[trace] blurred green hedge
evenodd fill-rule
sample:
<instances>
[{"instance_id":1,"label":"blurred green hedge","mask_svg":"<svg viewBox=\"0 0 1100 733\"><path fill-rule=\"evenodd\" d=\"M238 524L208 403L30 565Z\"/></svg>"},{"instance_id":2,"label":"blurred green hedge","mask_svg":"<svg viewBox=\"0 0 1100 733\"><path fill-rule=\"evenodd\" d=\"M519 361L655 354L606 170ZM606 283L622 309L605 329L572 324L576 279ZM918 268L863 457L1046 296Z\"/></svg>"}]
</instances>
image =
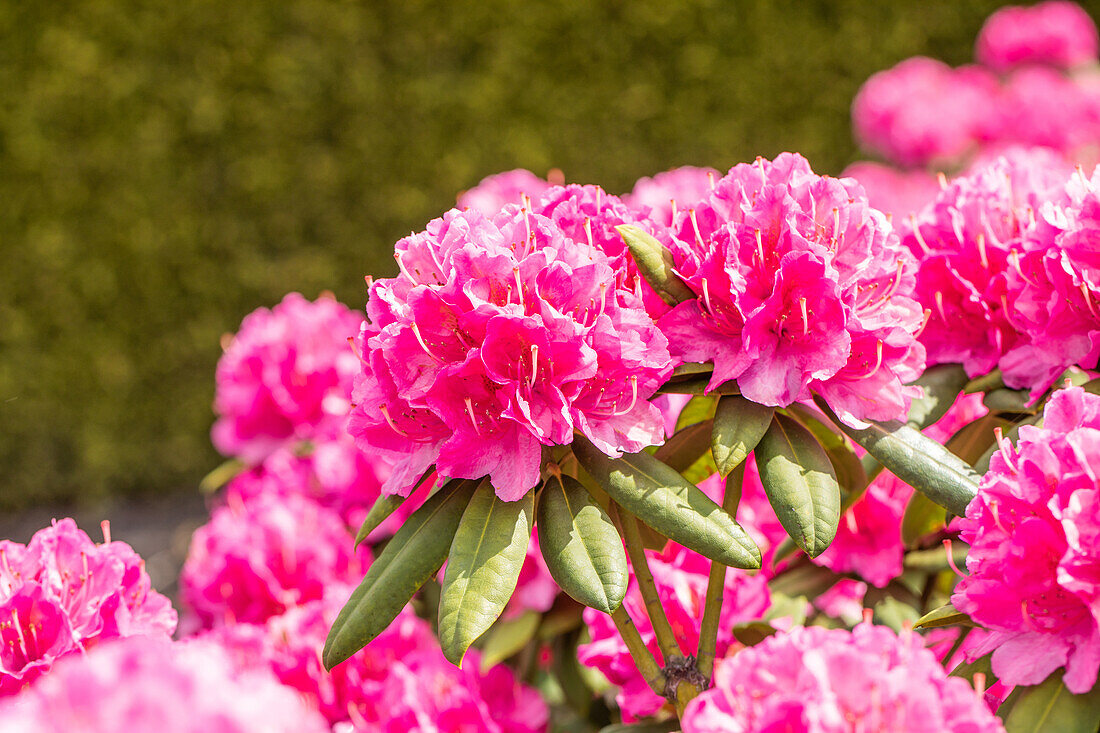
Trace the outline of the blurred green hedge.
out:
<instances>
[{"instance_id":1,"label":"blurred green hedge","mask_svg":"<svg viewBox=\"0 0 1100 733\"><path fill-rule=\"evenodd\" d=\"M850 100L867 75L920 52L963 64L982 20L997 3L743 2L640 0L594 3L516 2L326 2L318 0L147 3L134 0L91 0L77 3L0 3L0 509L47 501L81 501L190 487L218 460L208 443L214 368L221 334L235 329L244 314L295 289L311 297L328 288L355 308L364 302L363 274L392 274L391 243L452 205L456 192L501 169L561 167L570 181L598 182L614 193L629 189L634 179L681 163L728 165L789 149L803 151L820 172L837 172L856 155L847 120Z\"/></svg>"}]
</instances>

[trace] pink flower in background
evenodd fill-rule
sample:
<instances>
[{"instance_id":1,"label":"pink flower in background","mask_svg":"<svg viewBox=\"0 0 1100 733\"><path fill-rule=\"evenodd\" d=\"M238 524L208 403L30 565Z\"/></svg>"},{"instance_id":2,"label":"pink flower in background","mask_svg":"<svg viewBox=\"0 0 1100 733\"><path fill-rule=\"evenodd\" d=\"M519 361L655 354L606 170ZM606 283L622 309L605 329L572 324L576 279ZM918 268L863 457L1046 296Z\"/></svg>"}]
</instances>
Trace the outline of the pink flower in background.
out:
<instances>
[{"instance_id":1,"label":"pink flower in background","mask_svg":"<svg viewBox=\"0 0 1100 733\"><path fill-rule=\"evenodd\" d=\"M914 390L901 386L918 376L924 365L924 349L914 340L922 320L921 308L911 297L916 264L881 213L871 208L856 181L815 176L802 156L783 154L775 160L735 166L696 208L679 212L674 228L673 254L677 270L697 297L678 305L659 320L674 356L689 362L714 362L710 388L735 379L743 395L757 403L782 407L819 393L848 425L865 426L864 420L904 417Z\"/></svg>"},{"instance_id":2,"label":"pink flower in background","mask_svg":"<svg viewBox=\"0 0 1100 733\"><path fill-rule=\"evenodd\" d=\"M550 182L525 169L515 169L488 176L481 180L477 186L462 193L457 198L457 209L473 209L487 217L491 217L508 204L523 205L523 196L535 201L547 189L552 186Z\"/></svg>"},{"instance_id":3,"label":"pink flower in background","mask_svg":"<svg viewBox=\"0 0 1100 733\"><path fill-rule=\"evenodd\" d=\"M507 668L496 666L482 673L479 655L473 651L461 671L446 662L429 625L406 608L385 631L359 652L327 673L322 666L320 653L331 624L351 592L351 586L334 585L327 588L323 599L291 609L261 625L239 624L215 630L203 637L222 644L242 669L269 668L282 683L296 690L338 730L367 732L425 730L446 732L472 730L505 733L532 733L545 729L548 713L538 694L518 683ZM409 685L418 678L422 681L414 688Z\"/></svg>"},{"instance_id":4,"label":"pink flower in background","mask_svg":"<svg viewBox=\"0 0 1100 733\"><path fill-rule=\"evenodd\" d=\"M143 635L168 637L176 630L177 616L168 599L153 590L142 560L127 543L109 541L97 545L68 518L35 533L28 545L0 540L0 695L14 694L49 669L59 657L87 649L111 638Z\"/></svg>"},{"instance_id":5,"label":"pink flower in background","mask_svg":"<svg viewBox=\"0 0 1100 733\"><path fill-rule=\"evenodd\" d=\"M681 722L685 733L754 733L758 731L790 731L800 733L854 733L858 731L906 731L910 733L998 733L1004 727L964 679L950 678L918 634L906 633L899 636L886 627L861 624L852 631L801 626L775 635L722 661L716 673L714 686L689 703Z\"/></svg>"},{"instance_id":6,"label":"pink flower in background","mask_svg":"<svg viewBox=\"0 0 1100 733\"><path fill-rule=\"evenodd\" d=\"M866 149L879 153L891 162L906 167L915 167L933 163L946 164L962 158L971 148L995 135L997 119L989 114L998 97L998 80L990 73L978 67L952 68L942 62L924 57L913 57L870 77L859 90L852 107L852 118L856 138Z\"/></svg>"},{"instance_id":7,"label":"pink flower in background","mask_svg":"<svg viewBox=\"0 0 1100 733\"><path fill-rule=\"evenodd\" d=\"M842 176L856 179L864 189L871 206L891 216L894 221L903 221L909 216L919 211L936 197L941 188L936 176L924 170L904 170L878 163L864 161L851 164L843 171Z\"/></svg>"},{"instance_id":8,"label":"pink flower in background","mask_svg":"<svg viewBox=\"0 0 1100 733\"><path fill-rule=\"evenodd\" d=\"M369 554L365 547L355 552L352 538L338 514L301 495L260 494L246 502L236 501L214 510L209 522L196 530L180 577L181 595L194 614L193 622L204 628L243 622L259 623L290 608L321 598L326 587L335 583L357 583L369 565Z\"/></svg>"},{"instance_id":9,"label":"pink flower in background","mask_svg":"<svg viewBox=\"0 0 1100 733\"><path fill-rule=\"evenodd\" d=\"M1070 365L1095 370L1100 359L1100 198L1100 171L1089 181L1080 173L1069 180L1064 198L1054 198L1041 209L1039 223L1032 236L1022 242L1026 251L1021 260L1021 267L1010 275L1018 294L1013 302L1020 328L1027 334L1027 340L1005 355L1001 363L1008 385L1044 389Z\"/></svg>"},{"instance_id":10,"label":"pink flower in background","mask_svg":"<svg viewBox=\"0 0 1100 733\"><path fill-rule=\"evenodd\" d=\"M560 592L560 588L550 574L539 545L537 533L533 532L514 592L505 611L505 617L514 617L526 611L545 612L552 607Z\"/></svg>"},{"instance_id":11,"label":"pink flower in background","mask_svg":"<svg viewBox=\"0 0 1100 733\"><path fill-rule=\"evenodd\" d=\"M164 639L133 638L107 643L82 656L75 655L60 662L51 673L20 696L0 702L0 731L6 733L116 733L120 731L157 731L161 733L326 733L329 729L320 715L306 706L300 696L276 682L269 671L258 669L234 671L225 653L217 645L198 642L170 642Z\"/></svg>"},{"instance_id":12,"label":"pink flower in background","mask_svg":"<svg viewBox=\"0 0 1100 733\"><path fill-rule=\"evenodd\" d=\"M269 455L260 465L239 474L225 486L223 503L247 502L262 494L281 496L292 494L304 496L338 513L350 528L358 527L375 501L381 496L381 486L392 470L390 465L374 454L358 450L350 438L316 443L309 453L304 455L288 448L282 448ZM400 525L422 503L415 498L402 504L368 539L374 541L393 534Z\"/></svg>"},{"instance_id":13,"label":"pink flower in background","mask_svg":"<svg viewBox=\"0 0 1100 733\"><path fill-rule=\"evenodd\" d=\"M1020 328L1015 304L1027 280L1018 277L1029 237L1035 231L1039 207L1059 193L1065 180L1065 160L1050 151L1018 149L953 181L916 218L905 224L903 241L920 260L915 293L930 315L920 338L927 350L929 363L962 363L971 377L985 374L997 366L1006 353L1027 341Z\"/></svg>"},{"instance_id":14,"label":"pink flower in background","mask_svg":"<svg viewBox=\"0 0 1100 733\"><path fill-rule=\"evenodd\" d=\"M961 525L961 538L971 545L966 564L970 574L959 581L952 599L953 605L993 632L972 655L979 656L993 650L993 671L1008 685L1036 685L1057 669L1065 666L1064 682L1073 693L1085 693L1095 685L1100 664L1100 518L1100 398L1075 387L1056 392L1045 408L1043 427L1021 426L1016 448L1006 442L994 456Z\"/></svg>"},{"instance_id":15,"label":"pink flower in background","mask_svg":"<svg viewBox=\"0 0 1100 733\"><path fill-rule=\"evenodd\" d=\"M302 441L341 435L349 406L352 378L360 366L347 340L358 333L363 318L327 295L311 302L295 292L289 294L273 309L260 308L246 317L219 361L216 374L215 411L220 415L212 430L212 442L222 454L238 457L248 463L257 463L277 448Z\"/></svg>"},{"instance_id":16,"label":"pink flower in background","mask_svg":"<svg viewBox=\"0 0 1100 733\"><path fill-rule=\"evenodd\" d=\"M517 500L538 482L543 445L568 445L577 430L610 456L662 441L661 414L647 400L671 372L673 364L663 336L646 313L636 292L618 286L612 259L596 247L569 237L551 219L511 206L490 220L474 211L451 211L395 245L400 275L373 283L365 325L358 342L364 362L356 383L349 429L362 450L375 451L394 461L395 469L383 491L404 494L432 463L442 475L474 479L489 475L501 499Z\"/></svg>"},{"instance_id":17,"label":"pink flower in background","mask_svg":"<svg viewBox=\"0 0 1100 733\"><path fill-rule=\"evenodd\" d=\"M1096 62L1100 45L1096 27L1088 13L1076 3L1051 0L1030 7L1012 6L1001 8L986 20L977 39L975 54L978 62L997 71L1006 71L1014 67L1027 64L1043 64L1063 69Z\"/></svg>"},{"instance_id":18,"label":"pink flower in background","mask_svg":"<svg viewBox=\"0 0 1100 733\"><path fill-rule=\"evenodd\" d=\"M1044 67L1028 67L1014 71L1006 79L998 102L1000 127L997 137L997 141L1011 144L1050 147L1074 158L1086 146L1094 146L1100 133L1100 100L1094 87L1071 78L1056 70Z\"/></svg>"},{"instance_id":19,"label":"pink flower in background","mask_svg":"<svg viewBox=\"0 0 1100 733\"><path fill-rule=\"evenodd\" d=\"M693 655L697 653L710 564L708 560L674 543L669 543L663 552L647 551L658 594L684 655ZM644 681L609 616L593 609L584 609L584 619L589 628L592 641L579 647L578 657L582 664L598 669L612 683L620 688L616 698L626 722L656 713L667 701L652 691ZM729 568L725 576L724 599L720 618L717 654L722 657L738 644L731 633L736 623L760 618L771 603L765 577ZM656 640L638 587L632 576L624 605L651 651L659 656Z\"/></svg>"},{"instance_id":20,"label":"pink flower in background","mask_svg":"<svg viewBox=\"0 0 1100 733\"><path fill-rule=\"evenodd\" d=\"M647 217L659 225L667 227L671 226L677 210L691 208L708 195L716 181L722 177L720 171L707 167L683 166L656 174L652 177L643 177L636 182L631 193L622 196L623 202L629 207L640 212L648 210Z\"/></svg>"}]
</instances>

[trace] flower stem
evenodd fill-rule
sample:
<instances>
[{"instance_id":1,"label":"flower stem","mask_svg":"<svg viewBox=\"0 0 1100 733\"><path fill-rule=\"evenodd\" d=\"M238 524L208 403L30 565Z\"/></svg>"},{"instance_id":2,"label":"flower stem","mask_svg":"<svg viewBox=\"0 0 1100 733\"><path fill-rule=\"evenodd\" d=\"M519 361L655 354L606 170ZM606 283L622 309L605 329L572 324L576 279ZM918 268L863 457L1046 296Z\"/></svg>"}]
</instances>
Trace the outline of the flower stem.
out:
<instances>
[{"instance_id":1,"label":"flower stem","mask_svg":"<svg viewBox=\"0 0 1100 733\"><path fill-rule=\"evenodd\" d=\"M657 640L665 666L673 659L683 656L660 600L655 582L645 556L644 546L636 518L623 512L617 505L613 503L614 512L612 516L625 536L627 552Z\"/></svg>"},{"instance_id":2,"label":"flower stem","mask_svg":"<svg viewBox=\"0 0 1100 733\"><path fill-rule=\"evenodd\" d=\"M697 658L697 669L708 681L712 678L716 653L718 628L723 602L726 567L722 564L712 560L709 574ZM742 461L727 478L722 507L729 515L735 516L741 495L745 467Z\"/></svg>"},{"instance_id":3,"label":"flower stem","mask_svg":"<svg viewBox=\"0 0 1100 733\"><path fill-rule=\"evenodd\" d=\"M657 695L664 696L666 684L665 677L656 660L645 644L636 626L624 606L620 605L611 615L612 620L615 625L638 669L648 685Z\"/></svg>"}]
</instances>

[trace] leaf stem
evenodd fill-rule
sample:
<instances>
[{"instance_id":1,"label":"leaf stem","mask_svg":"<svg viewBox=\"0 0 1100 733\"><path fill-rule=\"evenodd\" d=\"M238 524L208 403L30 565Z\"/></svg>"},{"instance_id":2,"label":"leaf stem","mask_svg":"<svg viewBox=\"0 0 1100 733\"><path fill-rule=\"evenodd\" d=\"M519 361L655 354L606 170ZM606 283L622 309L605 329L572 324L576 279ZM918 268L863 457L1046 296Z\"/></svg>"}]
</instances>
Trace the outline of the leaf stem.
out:
<instances>
[{"instance_id":1,"label":"leaf stem","mask_svg":"<svg viewBox=\"0 0 1100 733\"><path fill-rule=\"evenodd\" d=\"M612 502L612 518L618 524L626 542L626 549L658 643L665 666L673 659L683 655L661 603L655 581L647 561L637 519L632 515L624 514L618 505Z\"/></svg>"},{"instance_id":2,"label":"leaf stem","mask_svg":"<svg viewBox=\"0 0 1100 733\"><path fill-rule=\"evenodd\" d=\"M712 560L709 574L703 615L701 623L699 645L696 666L700 673L709 681L713 676L720 616L723 603L726 566ZM728 475L721 507L731 516L735 516L741 495L745 466L744 460Z\"/></svg>"},{"instance_id":3,"label":"leaf stem","mask_svg":"<svg viewBox=\"0 0 1100 733\"><path fill-rule=\"evenodd\" d=\"M639 671L650 688L658 695L663 697L665 693L666 682L665 677L655 658L646 646L636 626L624 606L620 605L617 609L610 614L613 622L624 642Z\"/></svg>"}]
</instances>

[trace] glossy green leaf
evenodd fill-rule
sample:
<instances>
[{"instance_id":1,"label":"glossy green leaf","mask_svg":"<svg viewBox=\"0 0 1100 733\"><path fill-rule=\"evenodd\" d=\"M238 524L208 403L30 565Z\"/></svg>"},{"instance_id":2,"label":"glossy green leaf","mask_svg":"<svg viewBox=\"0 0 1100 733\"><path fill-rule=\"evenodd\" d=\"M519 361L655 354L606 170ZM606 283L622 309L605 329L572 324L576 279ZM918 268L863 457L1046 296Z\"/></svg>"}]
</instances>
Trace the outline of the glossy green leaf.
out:
<instances>
[{"instance_id":1,"label":"glossy green leaf","mask_svg":"<svg viewBox=\"0 0 1100 733\"><path fill-rule=\"evenodd\" d=\"M913 628L934 628L958 625L973 625L968 615L957 610L953 605L949 603L930 612L921 617L914 623Z\"/></svg>"},{"instance_id":2,"label":"glossy green leaf","mask_svg":"<svg viewBox=\"0 0 1100 733\"><path fill-rule=\"evenodd\" d=\"M1032 400L1029 390L1015 390L1003 388L986 393L983 398L983 404L992 412L1037 414L1043 407Z\"/></svg>"},{"instance_id":3,"label":"glossy green leaf","mask_svg":"<svg viewBox=\"0 0 1100 733\"><path fill-rule=\"evenodd\" d=\"M362 542L395 511L408 498L396 495L383 495L378 498L372 506L357 533L355 540L356 548Z\"/></svg>"},{"instance_id":4,"label":"glossy green leaf","mask_svg":"<svg viewBox=\"0 0 1100 733\"><path fill-rule=\"evenodd\" d=\"M587 441L579 437L574 440L574 452L581 464L615 501L661 534L713 560L729 566L751 569L760 568L760 552L744 530L723 510L694 485L686 481L678 472L646 453L627 454L618 459L609 458Z\"/></svg>"},{"instance_id":5,"label":"glossy green leaf","mask_svg":"<svg viewBox=\"0 0 1100 733\"><path fill-rule=\"evenodd\" d=\"M445 487L427 500L402 526L371 565L367 574L338 615L329 633L323 652L324 666L329 669L352 655L385 630L421 586L438 571L447 556L464 510L478 483L474 481L462 481Z\"/></svg>"},{"instance_id":6,"label":"glossy green leaf","mask_svg":"<svg viewBox=\"0 0 1100 733\"><path fill-rule=\"evenodd\" d=\"M935 502L957 515L964 515L967 506L977 493L977 486L980 476L967 464L938 443L899 421L872 422L869 428L857 429L841 424L824 401L814 398L818 405L845 433L877 459L886 468Z\"/></svg>"},{"instance_id":7,"label":"glossy green leaf","mask_svg":"<svg viewBox=\"0 0 1100 733\"><path fill-rule=\"evenodd\" d=\"M1012 707L1005 720L1006 733L1047 733L1056 731L1060 733L1095 733L1100 725L1100 685L1095 686L1090 692L1074 696L1064 685L1061 672L1056 672L1039 685L1024 688L1019 698Z\"/></svg>"},{"instance_id":8,"label":"glossy green leaf","mask_svg":"<svg viewBox=\"0 0 1100 733\"><path fill-rule=\"evenodd\" d=\"M727 395L720 398L715 413L711 438L711 449L718 472L724 477L744 461L750 452L754 449L768 429L774 413L774 408L761 405L746 399L739 395Z\"/></svg>"},{"instance_id":9,"label":"glossy green leaf","mask_svg":"<svg viewBox=\"0 0 1100 733\"><path fill-rule=\"evenodd\" d=\"M682 379L671 379L655 391L660 394L718 395L733 394L740 394L739 388L734 380L723 383L713 388L709 388L710 375L692 376Z\"/></svg>"},{"instance_id":10,"label":"glossy green leaf","mask_svg":"<svg viewBox=\"0 0 1100 733\"><path fill-rule=\"evenodd\" d=\"M917 619L917 611L912 606L893 597L887 597L873 605L873 618L875 623L887 626L899 633L905 628L912 625Z\"/></svg>"},{"instance_id":11,"label":"glossy green leaf","mask_svg":"<svg viewBox=\"0 0 1100 733\"><path fill-rule=\"evenodd\" d=\"M901 524L901 534L903 542L907 547L912 547L922 538L944 527L946 520L946 511L923 494L918 492L914 492L906 505Z\"/></svg>"},{"instance_id":12,"label":"glossy green leaf","mask_svg":"<svg viewBox=\"0 0 1100 733\"><path fill-rule=\"evenodd\" d=\"M498 621L488 633L482 650L481 669L485 671L518 653L535 637L540 625L541 614L536 611L528 610L518 616Z\"/></svg>"},{"instance_id":13,"label":"glossy green leaf","mask_svg":"<svg viewBox=\"0 0 1100 733\"><path fill-rule=\"evenodd\" d=\"M998 681L998 678L992 670L992 653L989 653L969 663L964 662L959 664L950 672L949 676L954 677L959 677L968 680L973 685L975 675L982 674L985 679L985 687L988 688Z\"/></svg>"},{"instance_id":14,"label":"glossy green leaf","mask_svg":"<svg viewBox=\"0 0 1100 733\"><path fill-rule=\"evenodd\" d=\"M831 463L823 448L809 431L794 420L778 414L755 449L757 464L764 490L782 525L798 546L810 556L815 557L827 548L836 534L840 516L841 499L839 486Z\"/></svg>"},{"instance_id":15,"label":"glossy green leaf","mask_svg":"<svg viewBox=\"0 0 1100 733\"><path fill-rule=\"evenodd\" d=\"M695 396L685 405L678 416L675 428L676 432L688 427L714 418L719 398L715 396Z\"/></svg>"},{"instance_id":16,"label":"glossy green leaf","mask_svg":"<svg viewBox=\"0 0 1100 733\"><path fill-rule=\"evenodd\" d=\"M744 646L753 646L776 634L778 629L763 621L749 621L736 624L732 627L732 633L735 639Z\"/></svg>"},{"instance_id":17,"label":"glossy green leaf","mask_svg":"<svg viewBox=\"0 0 1100 733\"><path fill-rule=\"evenodd\" d=\"M660 297L667 303L674 306L682 302L695 298L695 294L674 271L674 261L672 253L654 237L637 226L629 225L621 225L616 228L630 252L642 275Z\"/></svg>"},{"instance_id":18,"label":"glossy green leaf","mask_svg":"<svg viewBox=\"0 0 1100 733\"><path fill-rule=\"evenodd\" d=\"M689 468L710 449L710 437L713 423L710 419L679 430L653 453L654 457L676 471L681 472Z\"/></svg>"},{"instance_id":19,"label":"glossy green leaf","mask_svg":"<svg viewBox=\"0 0 1100 733\"><path fill-rule=\"evenodd\" d=\"M499 499L491 484L485 483L475 492L463 514L452 542L440 596L438 632L444 654L448 660L459 666L469 646L491 627L501 613L514 592L532 532L535 491L529 491L520 501L508 502Z\"/></svg>"},{"instance_id":20,"label":"glossy green leaf","mask_svg":"<svg viewBox=\"0 0 1100 733\"><path fill-rule=\"evenodd\" d=\"M628 566L621 538L607 513L591 498L587 490L576 480L563 475L560 480L551 476L540 494L537 512L537 528L540 548L552 577L565 592L580 603L609 614L620 605L625 595L628 581Z\"/></svg>"},{"instance_id":21,"label":"glossy green leaf","mask_svg":"<svg viewBox=\"0 0 1100 733\"><path fill-rule=\"evenodd\" d=\"M1012 423L994 414L988 414L973 421L964 426L948 439L945 446L949 451L960 458L968 464L974 465L987 450L996 444L995 433L995 428L1008 429Z\"/></svg>"},{"instance_id":22,"label":"glossy green leaf","mask_svg":"<svg viewBox=\"0 0 1100 733\"><path fill-rule=\"evenodd\" d=\"M823 447L832 465L842 492L841 513L852 506L865 492L869 484L869 480L861 458L857 455L850 439L823 421L816 412L796 402L788 408L793 416L809 430Z\"/></svg>"},{"instance_id":23,"label":"glossy green leaf","mask_svg":"<svg viewBox=\"0 0 1100 733\"><path fill-rule=\"evenodd\" d=\"M941 419L969 382L964 368L957 364L944 364L929 367L914 384L923 388L924 396L912 401L907 424L919 430L927 427Z\"/></svg>"}]
</instances>

